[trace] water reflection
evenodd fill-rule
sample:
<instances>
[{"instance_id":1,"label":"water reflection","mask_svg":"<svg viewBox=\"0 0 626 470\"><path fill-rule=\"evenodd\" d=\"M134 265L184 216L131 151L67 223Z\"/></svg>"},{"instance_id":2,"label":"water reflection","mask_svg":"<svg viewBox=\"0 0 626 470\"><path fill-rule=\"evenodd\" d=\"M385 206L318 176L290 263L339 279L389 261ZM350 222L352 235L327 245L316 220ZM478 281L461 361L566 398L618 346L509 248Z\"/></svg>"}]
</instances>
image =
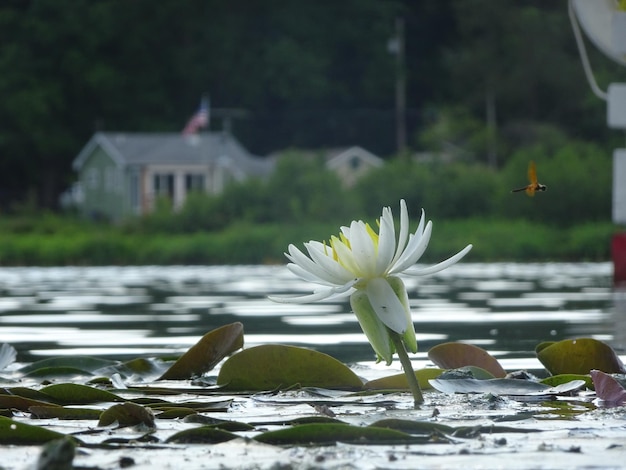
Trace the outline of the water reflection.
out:
<instances>
[{"instance_id":1,"label":"water reflection","mask_svg":"<svg viewBox=\"0 0 626 470\"><path fill-rule=\"evenodd\" d=\"M346 302L322 302L310 305L273 304L264 297L269 294L300 294L312 290L310 285L293 277L283 266L241 266L179 267L118 267L0 268L0 342L12 343L18 350L18 359L23 362L64 354L82 354L126 359L140 355L167 355L180 353L196 342L207 331L233 321L244 323L247 345L278 342L313 347L347 362L370 361L375 357ZM626 344L626 294L613 294L611 286L611 265L607 263L537 264L480 264L462 263L431 277L406 279L420 347L418 362L426 359L425 351L436 344L447 341L465 341L485 347L500 358L507 368L532 368L538 364L534 359L534 346L541 341L588 335L622 347Z\"/></svg>"}]
</instances>

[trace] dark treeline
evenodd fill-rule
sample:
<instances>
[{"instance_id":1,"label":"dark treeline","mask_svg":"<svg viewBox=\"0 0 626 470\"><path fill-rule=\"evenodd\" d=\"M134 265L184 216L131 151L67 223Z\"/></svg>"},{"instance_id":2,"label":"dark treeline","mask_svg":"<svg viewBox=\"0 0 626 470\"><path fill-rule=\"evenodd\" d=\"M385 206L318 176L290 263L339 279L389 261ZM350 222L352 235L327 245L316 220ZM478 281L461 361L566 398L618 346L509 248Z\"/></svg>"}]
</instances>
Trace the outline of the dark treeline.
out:
<instances>
[{"instance_id":1,"label":"dark treeline","mask_svg":"<svg viewBox=\"0 0 626 470\"><path fill-rule=\"evenodd\" d=\"M213 130L230 124L235 135L254 153L262 155L290 147L316 148L359 144L387 158L396 154L395 125L396 56L389 52L389 42L397 33L397 18L404 20L406 97L407 146L410 151L456 152L456 159L503 169L519 147L539 142L547 126L562 135L602 146L606 160L621 135L606 129L605 104L592 95L585 80L568 19L566 1L460 0L356 0L303 2L294 0L159 0L5 0L0 7L0 207L7 208L29 200L42 207L55 207L60 192L72 182L71 161L95 130L148 131L178 131L195 110L203 93L210 93ZM600 86L619 80L624 71L588 47ZM488 109L496 126L485 126Z\"/></svg>"}]
</instances>

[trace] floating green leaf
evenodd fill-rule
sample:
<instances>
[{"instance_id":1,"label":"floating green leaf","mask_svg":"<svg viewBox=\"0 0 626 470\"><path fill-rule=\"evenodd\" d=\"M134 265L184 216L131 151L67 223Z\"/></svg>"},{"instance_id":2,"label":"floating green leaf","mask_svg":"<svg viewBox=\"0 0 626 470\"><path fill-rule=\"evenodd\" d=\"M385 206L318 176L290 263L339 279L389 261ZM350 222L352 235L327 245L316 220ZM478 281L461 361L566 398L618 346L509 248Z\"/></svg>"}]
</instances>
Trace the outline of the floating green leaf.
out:
<instances>
[{"instance_id":1,"label":"floating green leaf","mask_svg":"<svg viewBox=\"0 0 626 470\"><path fill-rule=\"evenodd\" d=\"M109 402L114 402L125 401L124 399L112 393L85 385L68 383L51 385L41 389L41 393L47 395L57 403L65 405L72 404L87 404Z\"/></svg>"},{"instance_id":2,"label":"floating green leaf","mask_svg":"<svg viewBox=\"0 0 626 470\"><path fill-rule=\"evenodd\" d=\"M33 417L40 419L46 419L55 418L65 420L98 420L102 411L98 409L80 408L72 408L57 406L31 406L29 409Z\"/></svg>"},{"instance_id":3,"label":"floating green leaf","mask_svg":"<svg viewBox=\"0 0 626 470\"><path fill-rule=\"evenodd\" d=\"M375 422L371 426L394 429L411 434L423 435L444 434L456 437L476 437L482 433L506 433L511 432L518 433L537 432L540 431L536 429L520 428L516 428L504 426L489 425L483 426L469 426L455 427L428 421L418 421L398 419L384 419Z\"/></svg>"},{"instance_id":4,"label":"floating green leaf","mask_svg":"<svg viewBox=\"0 0 626 470\"><path fill-rule=\"evenodd\" d=\"M21 368L20 372L24 374L28 374L41 369L45 369L52 370L56 368L64 369L65 368L70 368L81 371L83 373L91 373L101 368L112 365L117 364L117 362L88 356L61 356L37 361Z\"/></svg>"},{"instance_id":5,"label":"floating green leaf","mask_svg":"<svg viewBox=\"0 0 626 470\"><path fill-rule=\"evenodd\" d=\"M333 389L360 389L363 384L360 378L344 364L328 355L313 350L291 346L281 345L261 345L241 351L228 359L222 366L217 380L218 384L229 390L270 390L278 388L288 388L295 385L318 387Z\"/></svg>"},{"instance_id":6,"label":"floating green leaf","mask_svg":"<svg viewBox=\"0 0 626 470\"><path fill-rule=\"evenodd\" d=\"M239 436L230 432L219 429L209 426L204 426L202 427L190 429L179 432L169 437L166 442L171 443L195 443L214 444L228 441L239 437Z\"/></svg>"},{"instance_id":7,"label":"floating green leaf","mask_svg":"<svg viewBox=\"0 0 626 470\"><path fill-rule=\"evenodd\" d=\"M317 423L313 424L304 424L274 431L270 431L257 435L254 439L263 443L278 445L326 445L340 442L358 444L408 444L424 442L424 439L420 439L407 433L387 428L353 426L348 424L326 423Z\"/></svg>"},{"instance_id":8,"label":"floating green leaf","mask_svg":"<svg viewBox=\"0 0 626 470\"><path fill-rule=\"evenodd\" d=\"M5 445L36 445L48 442L57 439L65 438L65 435L57 432L46 429L42 427L25 424L5 417L0 416L0 444Z\"/></svg>"},{"instance_id":9,"label":"floating green leaf","mask_svg":"<svg viewBox=\"0 0 626 470\"><path fill-rule=\"evenodd\" d=\"M587 374L594 369L600 370L606 373L622 373L626 372L623 364L613 349L605 343L591 338L578 338L576 339L569 339L551 343L542 343L536 347L536 355L539 360L552 375L567 374Z\"/></svg>"},{"instance_id":10,"label":"floating green leaf","mask_svg":"<svg viewBox=\"0 0 626 470\"><path fill-rule=\"evenodd\" d=\"M194 376L200 375L210 370L220 361L226 356L243 347L243 323L236 322L211 331L206 334L168 369L158 380L177 380L188 379Z\"/></svg>"},{"instance_id":11,"label":"floating green leaf","mask_svg":"<svg viewBox=\"0 0 626 470\"><path fill-rule=\"evenodd\" d=\"M109 426L115 423L117 423L120 428L124 427L142 425L149 428L154 428L155 426L154 415L151 410L135 403L121 403L112 406L101 414L98 424L98 426Z\"/></svg>"},{"instance_id":12,"label":"floating green leaf","mask_svg":"<svg viewBox=\"0 0 626 470\"><path fill-rule=\"evenodd\" d=\"M393 375L368 381L363 385L364 389L371 390L391 390L398 389L405 390L409 388L405 373L403 373ZM432 388L428 380L438 377L444 370L437 368L425 368L416 371L415 374L421 389L427 389Z\"/></svg>"},{"instance_id":13,"label":"floating green leaf","mask_svg":"<svg viewBox=\"0 0 626 470\"><path fill-rule=\"evenodd\" d=\"M419 421L400 419L388 418L390 419L383 419L370 424L374 427L393 429L411 434L430 435L437 432L447 434L452 434L455 429L454 427L435 422Z\"/></svg>"},{"instance_id":14,"label":"floating green leaf","mask_svg":"<svg viewBox=\"0 0 626 470\"><path fill-rule=\"evenodd\" d=\"M28 411L30 407L35 406L56 406L46 401L42 401L23 397L15 395L0 394L0 408L17 409L21 411Z\"/></svg>"},{"instance_id":15,"label":"floating green leaf","mask_svg":"<svg viewBox=\"0 0 626 470\"><path fill-rule=\"evenodd\" d=\"M24 375L24 377L30 377L37 378L41 377L50 378L57 378L64 377L69 378L83 376L92 376L92 373L81 369L70 367L44 367L32 371Z\"/></svg>"},{"instance_id":16,"label":"floating green leaf","mask_svg":"<svg viewBox=\"0 0 626 470\"><path fill-rule=\"evenodd\" d=\"M469 344L454 342L449 342L438 345L430 349L428 353L429 359L440 368L447 369L455 369L467 366L474 366L479 367L491 373L494 377L501 378L506 376L506 372L495 358L482 348Z\"/></svg>"},{"instance_id":17,"label":"floating green leaf","mask_svg":"<svg viewBox=\"0 0 626 470\"><path fill-rule=\"evenodd\" d=\"M592 389L594 388L592 379L590 375L576 374L559 374L542 379L540 382L551 387L553 387L576 380L581 380L585 381L586 388Z\"/></svg>"}]
</instances>

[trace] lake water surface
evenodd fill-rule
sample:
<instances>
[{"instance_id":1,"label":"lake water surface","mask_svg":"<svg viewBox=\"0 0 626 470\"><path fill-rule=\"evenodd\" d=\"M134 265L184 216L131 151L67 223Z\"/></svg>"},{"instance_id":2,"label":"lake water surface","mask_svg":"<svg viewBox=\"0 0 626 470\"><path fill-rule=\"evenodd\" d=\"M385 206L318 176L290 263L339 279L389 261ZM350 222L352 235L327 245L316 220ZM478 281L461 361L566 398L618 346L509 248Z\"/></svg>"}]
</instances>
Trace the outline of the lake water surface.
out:
<instances>
[{"instance_id":1,"label":"lake water surface","mask_svg":"<svg viewBox=\"0 0 626 470\"><path fill-rule=\"evenodd\" d=\"M348 363L361 363L372 371L386 368L373 363L374 355L347 302L325 302L306 305L276 304L266 299L267 294L293 294L309 292L313 286L296 278L282 266L147 266L128 267L0 268L0 341L12 344L18 351L18 362L29 362L47 357L65 355L85 355L121 359L143 356L168 356L181 354L207 332L222 325L238 321L244 324L246 346L269 343L284 343L315 348ZM420 350L415 359L415 368L427 362L426 353L433 345L449 341L463 341L486 348L499 359L507 370L542 368L533 355L535 346L542 341L584 336L607 341L622 354L626 341L626 314L621 307L624 296L612 290L610 263L486 264L461 263L434 276L406 279Z\"/></svg>"}]
</instances>

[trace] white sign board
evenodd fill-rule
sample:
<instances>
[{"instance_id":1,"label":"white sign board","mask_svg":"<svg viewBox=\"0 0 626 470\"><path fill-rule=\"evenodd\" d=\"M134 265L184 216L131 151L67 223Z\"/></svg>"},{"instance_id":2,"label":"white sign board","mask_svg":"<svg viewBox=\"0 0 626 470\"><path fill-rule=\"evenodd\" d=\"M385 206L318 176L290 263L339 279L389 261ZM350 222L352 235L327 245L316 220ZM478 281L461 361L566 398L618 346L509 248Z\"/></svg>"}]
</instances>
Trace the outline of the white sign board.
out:
<instances>
[{"instance_id":1,"label":"white sign board","mask_svg":"<svg viewBox=\"0 0 626 470\"><path fill-rule=\"evenodd\" d=\"M607 123L610 128L626 129L626 83L613 83L608 86L607 101Z\"/></svg>"},{"instance_id":2,"label":"white sign board","mask_svg":"<svg viewBox=\"0 0 626 470\"><path fill-rule=\"evenodd\" d=\"M626 149L615 149L613 155L613 222L617 224L626 224Z\"/></svg>"}]
</instances>

